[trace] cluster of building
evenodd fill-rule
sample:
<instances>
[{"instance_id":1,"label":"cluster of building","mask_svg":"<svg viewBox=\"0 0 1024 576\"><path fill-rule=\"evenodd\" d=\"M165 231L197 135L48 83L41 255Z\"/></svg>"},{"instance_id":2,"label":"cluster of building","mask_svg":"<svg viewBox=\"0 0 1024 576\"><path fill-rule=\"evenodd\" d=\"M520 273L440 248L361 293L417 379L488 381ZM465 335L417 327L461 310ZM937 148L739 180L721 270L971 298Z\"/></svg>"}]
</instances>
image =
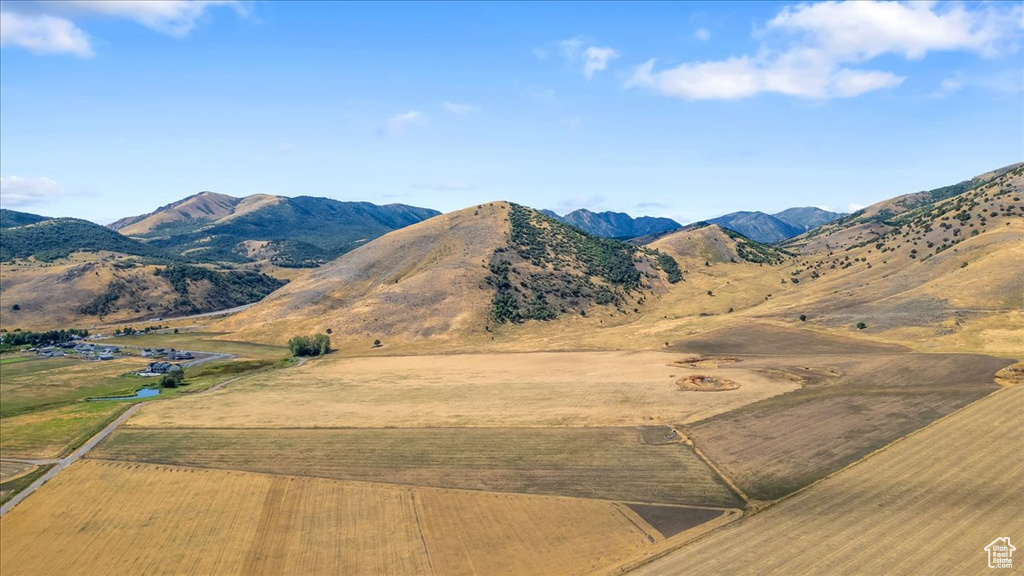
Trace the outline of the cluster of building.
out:
<instances>
[{"instance_id":1,"label":"cluster of building","mask_svg":"<svg viewBox=\"0 0 1024 576\"><path fill-rule=\"evenodd\" d=\"M188 351L179 351L172 348L144 348L141 356L149 358L165 358L168 360L189 360L194 358L193 354Z\"/></svg>"},{"instance_id":2,"label":"cluster of building","mask_svg":"<svg viewBox=\"0 0 1024 576\"><path fill-rule=\"evenodd\" d=\"M153 362L148 364L146 372L151 375L160 374L166 374L176 370L181 370L182 368L180 365L172 364L168 362Z\"/></svg>"},{"instance_id":3,"label":"cluster of building","mask_svg":"<svg viewBox=\"0 0 1024 576\"><path fill-rule=\"evenodd\" d=\"M79 355L84 358L98 360L113 360L121 351L121 347L112 345L106 346L76 341L58 343L50 346L45 346L37 348L30 348L29 351L36 352L39 357L57 357L71 355Z\"/></svg>"}]
</instances>

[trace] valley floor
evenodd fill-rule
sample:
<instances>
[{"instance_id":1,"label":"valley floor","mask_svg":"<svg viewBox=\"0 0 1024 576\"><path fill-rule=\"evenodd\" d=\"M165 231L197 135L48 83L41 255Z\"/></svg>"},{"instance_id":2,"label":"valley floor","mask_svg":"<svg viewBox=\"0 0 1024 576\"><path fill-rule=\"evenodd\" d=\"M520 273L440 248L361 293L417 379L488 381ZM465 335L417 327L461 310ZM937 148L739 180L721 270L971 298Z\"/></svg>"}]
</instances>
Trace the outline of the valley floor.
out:
<instances>
[{"instance_id":1,"label":"valley floor","mask_svg":"<svg viewBox=\"0 0 1024 576\"><path fill-rule=\"evenodd\" d=\"M217 390L147 404L88 454L0 518L0 571L4 574L200 574L302 573L573 574L618 572L639 567L645 573L691 572L696 565L705 573L817 572L906 573L909 567L954 565L970 573L981 546L997 536L1021 534L1019 489L1024 471L1014 453L1019 450L1024 386L1000 389L992 379L1013 360L967 354L921 354L905 348L750 322L682 338L663 350L349 358L330 356L281 370L252 372ZM693 382L729 382L730 386L705 390ZM891 545L899 557L878 552Z\"/></svg>"}]
</instances>

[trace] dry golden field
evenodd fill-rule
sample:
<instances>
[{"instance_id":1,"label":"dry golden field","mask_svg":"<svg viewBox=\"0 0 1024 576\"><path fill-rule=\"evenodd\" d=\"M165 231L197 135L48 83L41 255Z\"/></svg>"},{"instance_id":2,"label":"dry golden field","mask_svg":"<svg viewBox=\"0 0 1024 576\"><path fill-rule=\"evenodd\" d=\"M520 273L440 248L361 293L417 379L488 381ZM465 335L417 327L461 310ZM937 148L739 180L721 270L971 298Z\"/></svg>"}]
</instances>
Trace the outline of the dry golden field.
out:
<instances>
[{"instance_id":1,"label":"dry golden field","mask_svg":"<svg viewBox=\"0 0 1024 576\"><path fill-rule=\"evenodd\" d=\"M769 572L784 574L991 574L983 548L996 537L1009 537L1012 542L1024 541L1024 501L1020 492L1024 482L1024 459L1020 458L1024 439L1024 386L1004 389L784 501L768 509L687 546L639 570L637 574L762 574Z\"/></svg>"},{"instance_id":2,"label":"dry golden field","mask_svg":"<svg viewBox=\"0 0 1024 576\"><path fill-rule=\"evenodd\" d=\"M366 358L328 358L310 362L301 368L251 377L210 395L147 406L130 422L129 426L238 428L323 427L528 426L628 426L692 422L797 388L799 384L787 378L777 378L731 365L706 371L740 383L740 389L714 393L680 391L675 381L690 372L671 363L687 355L658 352L585 352L573 353L493 354Z\"/></svg>"},{"instance_id":3,"label":"dry golden field","mask_svg":"<svg viewBox=\"0 0 1024 576\"><path fill-rule=\"evenodd\" d=\"M582 574L619 564L664 542L664 537L626 506L612 502L553 497L495 494L333 481L329 480L88 460L73 465L0 520L0 572L6 575L37 574L485 574L501 573Z\"/></svg>"},{"instance_id":4,"label":"dry golden field","mask_svg":"<svg viewBox=\"0 0 1024 576\"><path fill-rule=\"evenodd\" d=\"M601 428L445 428L351 429L154 429L133 427L121 429L96 449L95 457L132 461L287 474L340 479L509 492L561 495L613 500L734 507L743 504L689 447L679 442L664 442L671 429Z\"/></svg>"}]
</instances>

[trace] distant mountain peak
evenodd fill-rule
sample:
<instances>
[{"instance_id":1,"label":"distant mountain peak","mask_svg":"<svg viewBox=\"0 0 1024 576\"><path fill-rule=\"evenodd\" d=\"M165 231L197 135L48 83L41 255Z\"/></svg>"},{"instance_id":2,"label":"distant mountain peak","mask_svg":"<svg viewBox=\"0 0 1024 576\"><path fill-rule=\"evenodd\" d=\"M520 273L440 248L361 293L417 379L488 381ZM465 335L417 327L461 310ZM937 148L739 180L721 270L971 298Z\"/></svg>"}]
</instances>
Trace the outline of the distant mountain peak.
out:
<instances>
[{"instance_id":1,"label":"distant mountain peak","mask_svg":"<svg viewBox=\"0 0 1024 576\"><path fill-rule=\"evenodd\" d=\"M610 211L594 212L583 207L561 216L550 210L539 210L541 213L594 235L612 238L630 238L655 234L682 227L679 223L669 218L642 216L635 218L626 213Z\"/></svg>"}]
</instances>

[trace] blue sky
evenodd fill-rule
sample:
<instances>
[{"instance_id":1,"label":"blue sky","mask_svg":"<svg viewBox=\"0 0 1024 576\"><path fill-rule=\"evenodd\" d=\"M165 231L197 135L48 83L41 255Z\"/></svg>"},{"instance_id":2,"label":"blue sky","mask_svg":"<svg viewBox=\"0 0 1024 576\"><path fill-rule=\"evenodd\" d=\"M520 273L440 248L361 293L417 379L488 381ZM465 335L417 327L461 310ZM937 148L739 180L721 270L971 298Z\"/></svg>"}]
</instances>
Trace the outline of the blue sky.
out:
<instances>
[{"instance_id":1,"label":"blue sky","mask_svg":"<svg viewBox=\"0 0 1024 576\"><path fill-rule=\"evenodd\" d=\"M741 209L776 211L792 206L817 205L843 211L903 193L945 185L1024 158L1024 65L1021 3L747 3L381 4L185 2L5 2L0 13L0 172L3 207L104 222L144 212L205 189L237 196L260 193L415 204L447 211L498 198L563 212L579 207L698 220Z\"/></svg>"}]
</instances>

